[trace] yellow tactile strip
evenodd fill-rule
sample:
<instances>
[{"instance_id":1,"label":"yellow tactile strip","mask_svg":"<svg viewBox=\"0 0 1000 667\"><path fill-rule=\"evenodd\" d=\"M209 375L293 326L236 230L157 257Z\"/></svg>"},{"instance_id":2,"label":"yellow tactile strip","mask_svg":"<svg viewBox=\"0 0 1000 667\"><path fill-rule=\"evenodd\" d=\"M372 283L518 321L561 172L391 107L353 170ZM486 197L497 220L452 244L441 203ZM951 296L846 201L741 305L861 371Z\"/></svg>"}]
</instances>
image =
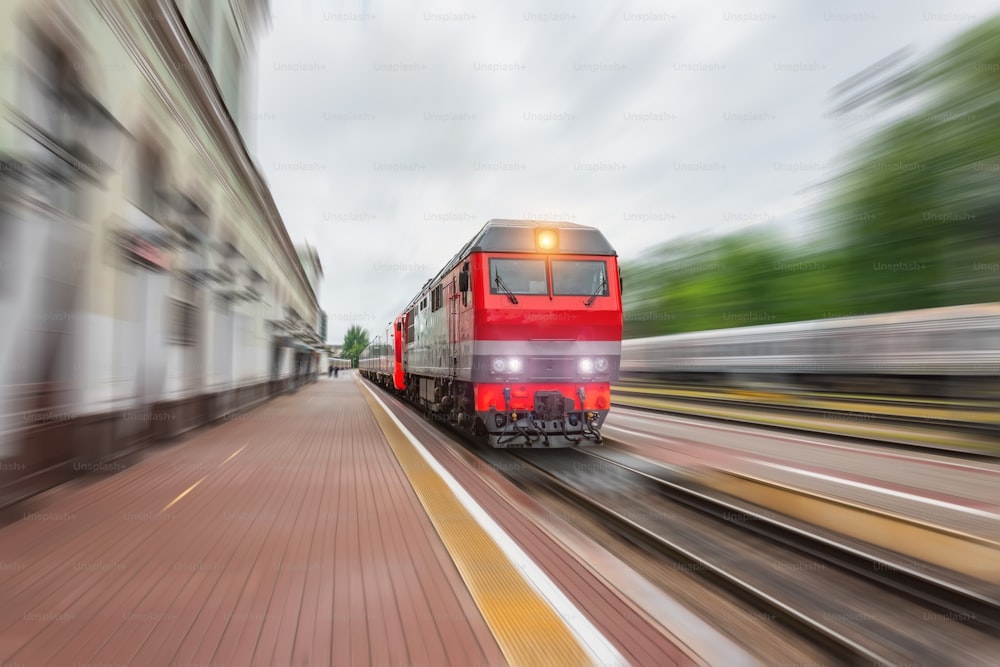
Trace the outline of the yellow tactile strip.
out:
<instances>
[{"instance_id":1,"label":"yellow tactile strip","mask_svg":"<svg viewBox=\"0 0 1000 667\"><path fill-rule=\"evenodd\" d=\"M921 428L915 425L885 426L872 425L868 426L838 422L834 420L823 421L816 418L781 415L771 412L737 408L699 406L664 399L623 396L613 397L613 403L623 407L640 407L680 412L686 415L725 418L747 423L801 429L817 433L824 433L874 439L948 449L978 451L997 451L998 445L994 439L972 434L952 435L941 427L933 428Z\"/></svg>"},{"instance_id":2,"label":"yellow tactile strip","mask_svg":"<svg viewBox=\"0 0 1000 667\"><path fill-rule=\"evenodd\" d=\"M559 615L538 593L463 505L440 476L428 465L402 432L377 403L366 386L364 396L396 457L471 593L510 665L591 665L592 660Z\"/></svg>"},{"instance_id":3,"label":"yellow tactile strip","mask_svg":"<svg viewBox=\"0 0 1000 667\"><path fill-rule=\"evenodd\" d=\"M1000 585L1000 543L991 540L885 512L853 503L758 478L747 474L713 469L692 473L692 477L707 487L829 530L982 580Z\"/></svg>"},{"instance_id":4,"label":"yellow tactile strip","mask_svg":"<svg viewBox=\"0 0 1000 667\"><path fill-rule=\"evenodd\" d=\"M865 402L846 401L828 397L743 390L722 390L710 391L667 388L636 387L625 385L612 385L612 392L639 394L667 399L674 398L687 398L724 400L735 404L760 401L769 402L773 407L790 406L824 410L827 417L836 419L837 413L843 413L849 417L859 415L875 415L892 418L907 417L927 420L958 421L969 423L1000 424L1000 415L992 410L984 410L989 405L984 402L977 404L964 404L956 402L936 402L927 399L920 404L914 401L910 404L876 402L872 400Z\"/></svg>"}]
</instances>

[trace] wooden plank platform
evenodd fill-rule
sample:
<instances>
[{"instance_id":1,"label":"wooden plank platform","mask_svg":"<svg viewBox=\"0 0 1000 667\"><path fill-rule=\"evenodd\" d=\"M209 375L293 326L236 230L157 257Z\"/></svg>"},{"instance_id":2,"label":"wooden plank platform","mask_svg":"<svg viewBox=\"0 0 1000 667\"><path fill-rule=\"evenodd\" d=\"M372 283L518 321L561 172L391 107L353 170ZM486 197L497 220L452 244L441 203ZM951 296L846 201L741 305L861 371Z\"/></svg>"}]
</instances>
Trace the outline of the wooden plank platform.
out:
<instances>
[{"instance_id":1,"label":"wooden plank platform","mask_svg":"<svg viewBox=\"0 0 1000 667\"><path fill-rule=\"evenodd\" d=\"M350 374L318 383L172 445L148 452L143 460L112 476L83 478L15 507L0 531L0 662L25 666L91 664L146 665L500 665L508 663Z\"/></svg>"}]
</instances>

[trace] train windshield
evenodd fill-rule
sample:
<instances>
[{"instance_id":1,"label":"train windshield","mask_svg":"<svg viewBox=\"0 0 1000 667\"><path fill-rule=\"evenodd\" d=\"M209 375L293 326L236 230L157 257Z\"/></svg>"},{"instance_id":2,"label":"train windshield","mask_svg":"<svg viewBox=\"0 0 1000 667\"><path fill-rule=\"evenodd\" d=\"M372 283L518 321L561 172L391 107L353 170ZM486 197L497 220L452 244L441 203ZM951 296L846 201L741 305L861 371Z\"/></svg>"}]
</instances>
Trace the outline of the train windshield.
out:
<instances>
[{"instance_id":1,"label":"train windshield","mask_svg":"<svg viewBox=\"0 0 1000 667\"><path fill-rule=\"evenodd\" d=\"M605 261L596 260L558 260L552 259L553 295L566 296L608 296L609 292Z\"/></svg>"},{"instance_id":2,"label":"train windshield","mask_svg":"<svg viewBox=\"0 0 1000 667\"><path fill-rule=\"evenodd\" d=\"M490 268L490 294L506 294L508 289L511 294L532 295L548 295L545 261L541 259L509 259L491 258L489 262Z\"/></svg>"}]
</instances>

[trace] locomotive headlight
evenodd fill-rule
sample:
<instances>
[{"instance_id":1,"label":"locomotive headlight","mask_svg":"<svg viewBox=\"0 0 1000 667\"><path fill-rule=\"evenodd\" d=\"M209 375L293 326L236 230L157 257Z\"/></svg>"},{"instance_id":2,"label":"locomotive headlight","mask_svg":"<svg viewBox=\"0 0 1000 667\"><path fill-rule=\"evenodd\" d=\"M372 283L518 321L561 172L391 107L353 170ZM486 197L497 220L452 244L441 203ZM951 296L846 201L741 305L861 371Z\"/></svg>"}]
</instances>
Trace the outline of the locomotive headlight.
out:
<instances>
[{"instance_id":1,"label":"locomotive headlight","mask_svg":"<svg viewBox=\"0 0 1000 667\"><path fill-rule=\"evenodd\" d=\"M523 366L522 361L518 358L512 358L508 360L508 368L510 373L521 373Z\"/></svg>"},{"instance_id":2,"label":"locomotive headlight","mask_svg":"<svg viewBox=\"0 0 1000 667\"><path fill-rule=\"evenodd\" d=\"M542 229L537 232L536 237L536 245L539 250L555 250L558 244L558 237L556 231L551 229Z\"/></svg>"},{"instance_id":3,"label":"locomotive headlight","mask_svg":"<svg viewBox=\"0 0 1000 667\"><path fill-rule=\"evenodd\" d=\"M594 369L594 362L589 358L581 358L578 363L578 369L579 373L586 375L592 373Z\"/></svg>"},{"instance_id":4,"label":"locomotive headlight","mask_svg":"<svg viewBox=\"0 0 1000 667\"><path fill-rule=\"evenodd\" d=\"M594 367L596 371L602 373L607 372L609 367L608 360L602 357L600 357L594 360Z\"/></svg>"},{"instance_id":5,"label":"locomotive headlight","mask_svg":"<svg viewBox=\"0 0 1000 667\"><path fill-rule=\"evenodd\" d=\"M492 362L491 368L494 373L502 373L506 371L507 366L505 360L501 358L494 358Z\"/></svg>"}]
</instances>

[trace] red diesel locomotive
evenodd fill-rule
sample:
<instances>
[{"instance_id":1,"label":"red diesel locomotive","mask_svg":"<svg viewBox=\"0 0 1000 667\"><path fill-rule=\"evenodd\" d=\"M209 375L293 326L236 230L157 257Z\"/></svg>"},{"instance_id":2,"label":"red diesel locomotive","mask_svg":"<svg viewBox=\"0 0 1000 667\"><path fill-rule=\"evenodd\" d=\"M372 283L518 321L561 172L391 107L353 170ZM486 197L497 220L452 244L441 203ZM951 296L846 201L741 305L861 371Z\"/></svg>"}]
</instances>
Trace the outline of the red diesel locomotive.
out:
<instances>
[{"instance_id":1,"label":"red diesel locomotive","mask_svg":"<svg viewBox=\"0 0 1000 667\"><path fill-rule=\"evenodd\" d=\"M610 383L618 379L623 322L621 290L617 254L599 230L573 223L491 219L422 290L362 354L358 364L362 375L398 393L433 415L485 439L493 447L560 447L601 443L600 429L610 409Z\"/></svg>"}]
</instances>

